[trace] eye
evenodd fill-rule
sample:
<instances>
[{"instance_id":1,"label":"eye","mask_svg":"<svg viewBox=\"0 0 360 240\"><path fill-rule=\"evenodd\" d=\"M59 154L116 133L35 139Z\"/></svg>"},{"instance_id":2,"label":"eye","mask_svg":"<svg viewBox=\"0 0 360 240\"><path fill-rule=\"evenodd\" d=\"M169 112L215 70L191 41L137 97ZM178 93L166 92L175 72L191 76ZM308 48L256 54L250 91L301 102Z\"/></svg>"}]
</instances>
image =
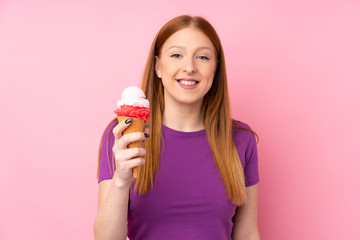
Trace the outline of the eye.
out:
<instances>
[{"instance_id":1,"label":"eye","mask_svg":"<svg viewBox=\"0 0 360 240\"><path fill-rule=\"evenodd\" d=\"M180 54L174 54L169 57L173 57L174 55L175 58L179 58L176 56L180 56Z\"/></svg>"},{"instance_id":2,"label":"eye","mask_svg":"<svg viewBox=\"0 0 360 240\"><path fill-rule=\"evenodd\" d=\"M205 56L199 56L200 59L205 60L209 60L209 58Z\"/></svg>"}]
</instances>

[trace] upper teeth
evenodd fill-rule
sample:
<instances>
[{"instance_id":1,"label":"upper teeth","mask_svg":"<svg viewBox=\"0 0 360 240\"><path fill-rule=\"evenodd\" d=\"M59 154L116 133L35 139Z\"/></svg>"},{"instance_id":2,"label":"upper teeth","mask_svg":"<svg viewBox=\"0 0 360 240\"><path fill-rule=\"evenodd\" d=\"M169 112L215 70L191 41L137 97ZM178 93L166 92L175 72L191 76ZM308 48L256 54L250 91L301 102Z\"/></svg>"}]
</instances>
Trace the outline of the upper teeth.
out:
<instances>
[{"instance_id":1,"label":"upper teeth","mask_svg":"<svg viewBox=\"0 0 360 240\"><path fill-rule=\"evenodd\" d=\"M196 83L196 81L190 81L180 80L180 83L186 85L195 85Z\"/></svg>"}]
</instances>

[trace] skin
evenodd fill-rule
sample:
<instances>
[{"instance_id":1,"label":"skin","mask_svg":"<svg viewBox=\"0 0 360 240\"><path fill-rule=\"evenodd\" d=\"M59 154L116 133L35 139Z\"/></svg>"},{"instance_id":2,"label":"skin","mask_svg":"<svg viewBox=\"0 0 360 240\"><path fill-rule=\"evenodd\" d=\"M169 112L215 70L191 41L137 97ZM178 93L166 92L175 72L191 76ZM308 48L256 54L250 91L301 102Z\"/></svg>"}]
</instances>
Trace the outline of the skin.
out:
<instances>
[{"instance_id":1,"label":"skin","mask_svg":"<svg viewBox=\"0 0 360 240\"><path fill-rule=\"evenodd\" d=\"M178 31L168 38L162 47L160 56L156 56L155 64L156 74L161 80L164 86L164 91L165 107L163 117L163 124L176 130L183 131L196 131L204 128L201 119L200 110L204 95L208 92L212 84L216 68L216 62L215 48L210 40L206 35L192 27L188 27ZM180 78L191 78L198 81L195 89L183 89L177 81ZM173 46L181 46L179 47L171 47Z\"/></svg>"},{"instance_id":2,"label":"skin","mask_svg":"<svg viewBox=\"0 0 360 240\"><path fill-rule=\"evenodd\" d=\"M189 132L204 129L200 111L203 98L210 88L212 84L217 64L214 46L207 36L193 27L187 27L175 33L167 39L162 48L160 56L155 56L155 69L164 86L165 109L162 118L162 123L170 128L180 131ZM146 140L143 132L131 133L123 136L122 133L128 125L121 121L113 130L115 141L113 149L116 165L116 169L113 179L99 182L99 191L98 212L94 226L95 239L126 239L127 233L127 221L129 194L130 185L133 180L132 168L144 164L145 148L139 148L127 149L126 147L130 142ZM259 236L257 224L257 184L246 189L248 199L247 203L237 208L234 218L234 225L232 233L232 239L241 240L259 240ZM196 88L192 89L184 89L178 84L177 78L191 78L198 81ZM145 127L144 132L148 133L149 129ZM173 46L183 46L181 47L169 48Z\"/></svg>"},{"instance_id":3,"label":"skin","mask_svg":"<svg viewBox=\"0 0 360 240\"><path fill-rule=\"evenodd\" d=\"M115 140L113 148L113 152L116 166L116 170L112 179L110 180L104 180L99 183L98 208L98 212L94 224L94 235L96 240L106 239L107 240L115 239L125 240L127 236L127 224L128 206L130 185L134 180L132 168L142 165L146 162L143 157L146 153L145 148L134 148L128 149L127 145L132 142L139 141L146 141L145 133L149 134L149 128L145 127L144 132L136 132L123 135L122 132L131 124L126 124L124 120L116 125L113 130Z\"/></svg>"},{"instance_id":4,"label":"skin","mask_svg":"<svg viewBox=\"0 0 360 240\"><path fill-rule=\"evenodd\" d=\"M258 229L257 216L257 194L258 184L254 185L246 188L246 192L248 200L246 203L239 207L237 207L235 215L233 219L234 223L232 234L232 240L260 240L260 237Z\"/></svg>"}]
</instances>

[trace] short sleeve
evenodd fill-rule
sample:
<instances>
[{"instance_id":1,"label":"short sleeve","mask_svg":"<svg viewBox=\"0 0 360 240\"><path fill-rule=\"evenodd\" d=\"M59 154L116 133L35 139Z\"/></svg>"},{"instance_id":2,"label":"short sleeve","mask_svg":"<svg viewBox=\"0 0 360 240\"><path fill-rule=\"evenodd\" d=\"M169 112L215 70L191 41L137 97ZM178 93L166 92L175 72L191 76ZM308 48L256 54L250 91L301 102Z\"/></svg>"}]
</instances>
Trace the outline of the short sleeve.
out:
<instances>
[{"instance_id":1,"label":"short sleeve","mask_svg":"<svg viewBox=\"0 0 360 240\"><path fill-rule=\"evenodd\" d=\"M234 142L236 146L244 172L245 180L245 186L248 187L254 185L259 182L258 157L257 149L257 145L255 137L255 134L248 130L252 130L250 126L242 122L234 120L233 125L233 136Z\"/></svg>"},{"instance_id":2,"label":"short sleeve","mask_svg":"<svg viewBox=\"0 0 360 240\"><path fill-rule=\"evenodd\" d=\"M248 132L248 143L245 152L245 166L244 170L245 176L245 183L246 187L254 185L259 182L260 178L259 179L258 160L257 145L254 134L250 132Z\"/></svg>"},{"instance_id":3,"label":"short sleeve","mask_svg":"<svg viewBox=\"0 0 360 240\"><path fill-rule=\"evenodd\" d=\"M104 132L99 150L100 151L99 156L99 172L98 183L106 179L112 179L113 175L113 170L112 155L113 157L112 149L115 139L112 130L116 125L119 122L115 119L108 125Z\"/></svg>"}]
</instances>

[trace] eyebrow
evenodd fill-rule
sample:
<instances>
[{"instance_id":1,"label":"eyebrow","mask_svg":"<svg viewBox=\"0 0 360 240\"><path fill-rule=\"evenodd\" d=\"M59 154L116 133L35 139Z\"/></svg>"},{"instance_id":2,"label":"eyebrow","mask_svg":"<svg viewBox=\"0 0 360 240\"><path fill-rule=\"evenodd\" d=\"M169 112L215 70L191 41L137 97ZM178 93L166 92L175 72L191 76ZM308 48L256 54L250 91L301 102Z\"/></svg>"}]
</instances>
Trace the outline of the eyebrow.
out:
<instances>
[{"instance_id":1,"label":"eyebrow","mask_svg":"<svg viewBox=\"0 0 360 240\"><path fill-rule=\"evenodd\" d=\"M194 50L204 49L208 49L212 51L213 49L209 47L203 46L201 46L197 48ZM186 47L182 46L178 46L174 45L175 46L170 46L167 50L171 49L172 48L180 48L184 49Z\"/></svg>"}]
</instances>

